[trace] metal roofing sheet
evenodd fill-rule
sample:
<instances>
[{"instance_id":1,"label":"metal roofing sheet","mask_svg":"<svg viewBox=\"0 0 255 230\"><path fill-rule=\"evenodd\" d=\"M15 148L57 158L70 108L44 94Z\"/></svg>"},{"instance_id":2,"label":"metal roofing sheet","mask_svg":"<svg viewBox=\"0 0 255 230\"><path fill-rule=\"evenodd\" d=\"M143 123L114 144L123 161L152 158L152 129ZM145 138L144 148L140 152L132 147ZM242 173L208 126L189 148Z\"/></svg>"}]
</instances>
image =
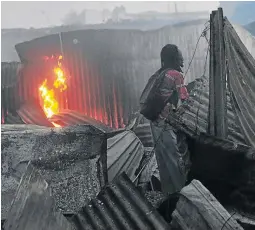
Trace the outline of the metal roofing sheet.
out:
<instances>
[{"instance_id":1,"label":"metal roofing sheet","mask_svg":"<svg viewBox=\"0 0 255 230\"><path fill-rule=\"evenodd\" d=\"M187 108L184 114L180 117L180 121L185 125L191 128L194 133L207 132L208 118L209 94L209 82L207 78L203 77L197 81L195 88L191 91L190 100L186 108ZM237 122L237 118L233 110L232 105L230 102L230 98L228 95L227 99L228 103L227 104L227 119L228 127L227 138L232 141L244 144L246 143L243 135Z\"/></svg>"},{"instance_id":2,"label":"metal roofing sheet","mask_svg":"<svg viewBox=\"0 0 255 230\"><path fill-rule=\"evenodd\" d=\"M59 113L55 115L54 114L50 120L62 126L66 126L82 124L89 124L94 126L106 132L114 131L112 130L114 129L110 127L101 122L86 115L80 113L76 111L70 110L64 110Z\"/></svg>"},{"instance_id":3,"label":"metal roofing sheet","mask_svg":"<svg viewBox=\"0 0 255 230\"><path fill-rule=\"evenodd\" d=\"M134 131L135 133L139 138L145 147L152 147L153 145L153 140L151 132L151 128L149 123L144 123L146 124L139 124Z\"/></svg>"},{"instance_id":4,"label":"metal roofing sheet","mask_svg":"<svg viewBox=\"0 0 255 230\"><path fill-rule=\"evenodd\" d=\"M69 110L64 110L61 112L53 116L50 120L46 118L44 112L40 106L35 103L29 102L24 104L23 104L19 110L18 109L18 114L22 120L25 124L32 124L42 126L50 127L54 127L54 125L50 122L54 122L54 123L59 125L62 127L75 125L82 124L89 124L105 132L109 132L114 130L112 128L92 118L78 112ZM14 119L13 122L14 122L18 119Z\"/></svg>"},{"instance_id":5,"label":"metal roofing sheet","mask_svg":"<svg viewBox=\"0 0 255 230\"><path fill-rule=\"evenodd\" d=\"M242 42L253 57L254 59L255 57L255 38L254 36L255 34L253 35L245 28L241 26L237 25L233 25L233 26L235 30ZM254 24L255 26L255 23L253 23Z\"/></svg>"},{"instance_id":6,"label":"metal roofing sheet","mask_svg":"<svg viewBox=\"0 0 255 230\"><path fill-rule=\"evenodd\" d=\"M231 93L232 103L234 107L242 131L248 144L249 144L255 147L255 92L255 61L254 59L240 39L236 32L228 21L226 21L225 26L226 29L224 34L226 42L226 46L228 62L228 71L229 77L228 77Z\"/></svg>"},{"instance_id":7,"label":"metal roofing sheet","mask_svg":"<svg viewBox=\"0 0 255 230\"><path fill-rule=\"evenodd\" d=\"M160 230L169 229L168 225L160 214L152 206L134 185L126 175L122 173L113 183L109 185L99 193L96 199L93 199L75 215L71 220L75 225L78 230L106 230L104 229L113 230L120 230L118 229L127 230Z\"/></svg>"},{"instance_id":8,"label":"metal roofing sheet","mask_svg":"<svg viewBox=\"0 0 255 230\"><path fill-rule=\"evenodd\" d=\"M21 66L22 65L18 62L1 62L1 88L6 87L14 87L18 80L18 72Z\"/></svg>"},{"instance_id":9,"label":"metal roofing sheet","mask_svg":"<svg viewBox=\"0 0 255 230\"><path fill-rule=\"evenodd\" d=\"M17 107L19 103L17 95L17 91L16 89L17 83L19 79L18 74L18 70L20 69L21 65L20 63L14 62L9 63L3 62L1 62L1 123L4 123L11 122L9 118L9 121L7 121L7 116L10 114L15 114Z\"/></svg>"},{"instance_id":10,"label":"metal roofing sheet","mask_svg":"<svg viewBox=\"0 0 255 230\"><path fill-rule=\"evenodd\" d=\"M135 178L135 173L139 166L144 153L144 148L141 142L137 136L131 131L125 131L107 140L107 160L108 176L108 180L111 181L118 176L123 172L125 172L129 178L133 181Z\"/></svg>"}]
</instances>

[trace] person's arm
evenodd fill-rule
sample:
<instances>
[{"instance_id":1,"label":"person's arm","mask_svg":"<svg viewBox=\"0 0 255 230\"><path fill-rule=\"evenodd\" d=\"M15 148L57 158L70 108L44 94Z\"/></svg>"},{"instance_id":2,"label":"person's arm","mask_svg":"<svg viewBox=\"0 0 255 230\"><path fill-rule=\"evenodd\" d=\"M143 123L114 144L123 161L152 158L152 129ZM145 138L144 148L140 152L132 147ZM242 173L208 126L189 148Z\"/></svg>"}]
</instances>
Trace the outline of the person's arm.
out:
<instances>
[{"instance_id":1,"label":"person's arm","mask_svg":"<svg viewBox=\"0 0 255 230\"><path fill-rule=\"evenodd\" d=\"M175 75L175 86L178 93L179 99L180 99L182 103L186 101L189 97L189 94L187 89L185 85L184 84L184 79L181 73L179 73Z\"/></svg>"}]
</instances>

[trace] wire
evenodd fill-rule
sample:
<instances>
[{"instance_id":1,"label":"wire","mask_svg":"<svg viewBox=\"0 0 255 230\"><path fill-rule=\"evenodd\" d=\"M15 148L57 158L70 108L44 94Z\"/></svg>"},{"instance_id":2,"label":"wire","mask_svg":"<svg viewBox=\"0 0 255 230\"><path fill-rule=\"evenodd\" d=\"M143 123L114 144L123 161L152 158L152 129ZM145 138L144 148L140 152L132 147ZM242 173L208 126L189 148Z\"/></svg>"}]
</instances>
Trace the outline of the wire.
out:
<instances>
[{"instance_id":1,"label":"wire","mask_svg":"<svg viewBox=\"0 0 255 230\"><path fill-rule=\"evenodd\" d=\"M225 222L222 227L221 230L223 230L223 229L228 222L236 213L235 211Z\"/></svg>"},{"instance_id":2,"label":"wire","mask_svg":"<svg viewBox=\"0 0 255 230\"><path fill-rule=\"evenodd\" d=\"M199 115L198 117L199 113L201 106L202 102L201 104L202 89L201 89L203 85L202 82L199 88L199 104L196 115L196 120L195 133L197 134L198 129ZM205 76L206 69L207 65L207 60L209 52L209 43L208 41L208 46L206 55L206 59L204 65L204 69L203 76Z\"/></svg>"},{"instance_id":3,"label":"wire","mask_svg":"<svg viewBox=\"0 0 255 230\"><path fill-rule=\"evenodd\" d=\"M193 53L192 57L190 61L187 69L184 75L184 80L189 70L195 56L198 46L199 42L201 38L202 37L206 37L206 33L210 28L211 27L207 26L206 27L202 32L197 41L194 52ZM207 38L206 39L207 41Z\"/></svg>"}]
</instances>

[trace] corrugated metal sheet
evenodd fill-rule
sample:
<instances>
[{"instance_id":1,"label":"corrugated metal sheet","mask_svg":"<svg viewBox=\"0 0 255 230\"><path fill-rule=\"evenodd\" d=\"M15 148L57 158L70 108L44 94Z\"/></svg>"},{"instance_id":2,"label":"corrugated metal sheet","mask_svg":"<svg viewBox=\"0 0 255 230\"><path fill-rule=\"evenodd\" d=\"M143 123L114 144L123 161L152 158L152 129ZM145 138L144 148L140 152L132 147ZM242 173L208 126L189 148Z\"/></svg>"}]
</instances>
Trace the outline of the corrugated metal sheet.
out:
<instances>
[{"instance_id":1,"label":"corrugated metal sheet","mask_svg":"<svg viewBox=\"0 0 255 230\"><path fill-rule=\"evenodd\" d=\"M254 59L255 57L255 37L249 32L244 28L241 26L237 25L233 25L234 28L239 37L247 49L251 54L253 57Z\"/></svg>"},{"instance_id":2,"label":"corrugated metal sheet","mask_svg":"<svg viewBox=\"0 0 255 230\"><path fill-rule=\"evenodd\" d=\"M19 58L16 52L14 47L16 44L52 34L70 31L83 30L93 29L96 30L110 29L119 30L132 30L136 29L141 30L150 30L162 28L164 26L173 24L172 21L161 21L156 19L152 21L154 22L148 21L144 21L140 24L136 22L124 23L126 22L120 23L108 24L80 25L63 26L46 28L32 29L1 29L2 35L2 51L1 49L2 57L2 61L8 61L6 62L15 61L19 61ZM205 19L200 19L196 20L190 20L186 22L181 22L181 24L189 25L192 24L201 24L205 22ZM180 22L173 25L176 26L180 26Z\"/></svg>"},{"instance_id":3,"label":"corrugated metal sheet","mask_svg":"<svg viewBox=\"0 0 255 230\"><path fill-rule=\"evenodd\" d=\"M75 225L78 230L103 230L107 229L112 230L116 229L117 230L121 229L126 230L160 230L169 229L168 225L160 215L137 189L126 175L122 174L118 179L113 182L113 184L109 185L97 195L97 199L93 199L90 203L81 209L71 220Z\"/></svg>"},{"instance_id":4,"label":"corrugated metal sheet","mask_svg":"<svg viewBox=\"0 0 255 230\"><path fill-rule=\"evenodd\" d=\"M21 65L20 63L16 62L7 63L5 62L1 62L1 124L6 123L7 115L11 114L15 115L18 103L18 98L16 92L16 86L19 79L18 76L18 70L20 69Z\"/></svg>"},{"instance_id":5,"label":"corrugated metal sheet","mask_svg":"<svg viewBox=\"0 0 255 230\"><path fill-rule=\"evenodd\" d=\"M88 124L92 125L97 128L102 130L105 132L109 132L114 130L110 127L101 122L90 117L75 111L71 110L64 110L59 113L55 115L54 114L50 120L51 121L55 123L60 125L61 127L74 125L83 124Z\"/></svg>"},{"instance_id":6,"label":"corrugated metal sheet","mask_svg":"<svg viewBox=\"0 0 255 230\"><path fill-rule=\"evenodd\" d=\"M32 124L42 126L50 127L54 127L54 126L46 117L42 108L34 103L29 102L21 106L19 110L17 112L20 117L25 124Z\"/></svg>"},{"instance_id":7,"label":"corrugated metal sheet","mask_svg":"<svg viewBox=\"0 0 255 230\"><path fill-rule=\"evenodd\" d=\"M151 130L150 124L149 124L147 120L147 123L141 124L138 125L134 131L135 133L139 138L145 147L151 147L155 144L153 144L153 140Z\"/></svg>"},{"instance_id":8,"label":"corrugated metal sheet","mask_svg":"<svg viewBox=\"0 0 255 230\"><path fill-rule=\"evenodd\" d=\"M22 61L27 60L28 64L25 69L23 75L23 80L20 89L20 96L24 102L31 97L38 98L38 86L43 80L43 74L48 65L41 60L46 56L63 54L64 58L64 64L70 76L68 83L68 88L66 92L59 97L61 109L69 109L77 111L96 119L115 128L123 127L128 121L130 114L138 109L138 103L141 91L147 82L148 79L160 65L159 54L162 47L167 43L174 43L180 46L183 51L185 60L186 68L191 59L198 39L205 26L201 24L187 25L173 27L169 26L158 30L145 32L132 30L90 30L66 32L37 39L30 42L23 43L16 46L17 50ZM196 54L186 77L186 81L188 82L202 75L204 68L204 59L207 49L207 41L201 37Z\"/></svg>"},{"instance_id":9,"label":"corrugated metal sheet","mask_svg":"<svg viewBox=\"0 0 255 230\"><path fill-rule=\"evenodd\" d=\"M9 62L11 63L5 62L1 62L1 88L6 87L10 87L14 86L17 82L18 80L18 71L21 66L21 64L17 62Z\"/></svg>"},{"instance_id":10,"label":"corrugated metal sheet","mask_svg":"<svg viewBox=\"0 0 255 230\"><path fill-rule=\"evenodd\" d=\"M108 180L111 181L122 173L125 172L129 178L133 181L136 175L135 173L139 166L144 153L144 148L141 142L137 136L131 131L125 131L107 140L107 160L108 176Z\"/></svg>"},{"instance_id":11,"label":"corrugated metal sheet","mask_svg":"<svg viewBox=\"0 0 255 230\"><path fill-rule=\"evenodd\" d=\"M18 114L22 120L24 124L32 124L42 126L50 127L54 127L53 123L62 127L77 125L84 124L89 124L105 132L109 132L113 131L113 129L98 121L85 115L81 114L78 112L70 110L64 110L61 112L55 115L53 115L51 119L47 119L42 108L34 103L29 102L21 106L22 107L18 110ZM17 124L15 118L11 124ZM9 115L7 118L9 119Z\"/></svg>"},{"instance_id":12,"label":"corrugated metal sheet","mask_svg":"<svg viewBox=\"0 0 255 230\"><path fill-rule=\"evenodd\" d=\"M247 141L247 143L255 147L255 107L254 109L255 101L255 61L254 59L240 39L230 23L226 20L225 32L226 48L227 52L229 77L228 77L231 93L232 103L234 107L239 123Z\"/></svg>"},{"instance_id":13,"label":"corrugated metal sheet","mask_svg":"<svg viewBox=\"0 0 255 230\"><path fill-rule=\"evenodd\" d=\"M186 112L180 117L180 121L186 126L188 126L194 133L207 132L208 120L209 93L209 82L207 78L202 78L197 81L195 88L192 90L189 103L188 103ZM237 122L237 119L230 102L230 98L228 95L227 100L227 117L228 127L227 138L232 141L244 144L246 143L243 135Z\"/></svg>"}]
</instances>

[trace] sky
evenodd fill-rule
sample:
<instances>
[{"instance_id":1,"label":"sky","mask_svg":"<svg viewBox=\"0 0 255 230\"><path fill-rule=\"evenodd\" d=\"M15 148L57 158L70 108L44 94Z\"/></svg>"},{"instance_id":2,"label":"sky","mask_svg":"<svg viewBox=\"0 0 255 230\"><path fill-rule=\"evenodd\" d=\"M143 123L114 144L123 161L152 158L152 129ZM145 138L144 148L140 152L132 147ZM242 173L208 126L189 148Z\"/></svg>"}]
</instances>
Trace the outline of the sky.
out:
<instances>
[{"instance_id":1,"label":"sky","mask_svg":"<svg viewBox=\"0 0 255 230\"><path fill-rule=\"evenodd\" d=\"M123 5L126 9L127 12L133 13L137 13L145 11L152 11L167 12L169 8L174 10L174 2L162 2L158 1L144 2L135 1L137 2L94 2L84 1L80 2L68 1L60 2L62 1L17 1L19 2L11 1L1 1L1 24L2 28L28 28L32 27L36 28L52 26L57 25L61 25L62 21L66 14L73 10L73 11L80 12L85 9L92 9L100 11L104 9L112 10L114 7ZM210 11L216 9L219 5L219 1L194 2L196 1L186 2L182 1L177 3L178 11Z\"/></svg>"}]
</instances>

